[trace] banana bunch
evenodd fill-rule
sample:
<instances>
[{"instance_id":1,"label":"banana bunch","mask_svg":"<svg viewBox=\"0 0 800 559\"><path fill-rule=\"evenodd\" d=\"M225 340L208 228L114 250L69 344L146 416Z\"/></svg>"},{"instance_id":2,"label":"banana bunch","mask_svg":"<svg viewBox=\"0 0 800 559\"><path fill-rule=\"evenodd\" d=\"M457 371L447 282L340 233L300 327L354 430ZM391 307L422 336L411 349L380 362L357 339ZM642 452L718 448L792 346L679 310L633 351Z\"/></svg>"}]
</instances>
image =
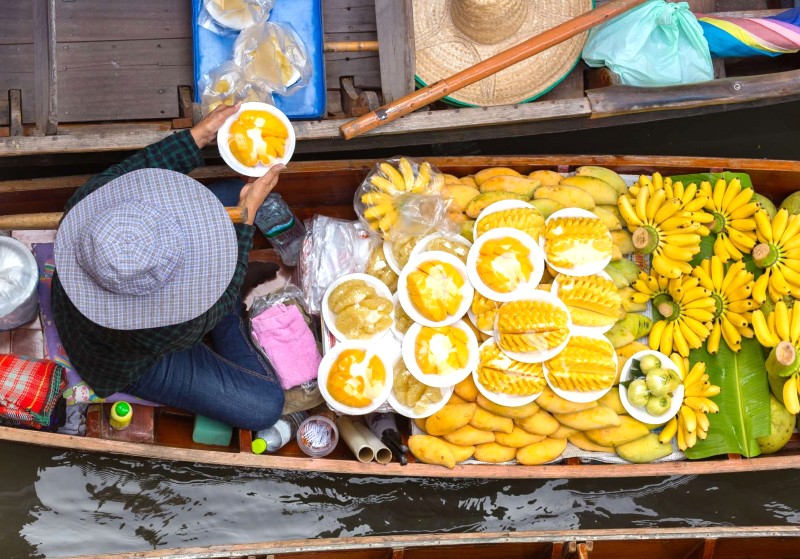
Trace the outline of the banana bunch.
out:
<instances>
[{"instance_id":1,"label":"banana bunch","mask_svg":"<svg viewBox=\"0 0 800 559\"><path fill-rule=\"evenodd\" d=\"M681 204L681 210L694 221L701 224L697 231L702 236L708 236L709 230L705 225L713 222L713 216L704 211L706 195L701 193L694 182L685 187L681 181L673 182L669 176L665 178L657 172L650 177L642 174L635 184L630 187L629 194L632 204L643 187L649 190L651 197L657 190L664 189L667 200L679 199Z\"/></svg>"},{"instance_id":2,"label":"banana bunch","mask_svg":"<svg viewBox=\"0 0 800 559\"><path fill-rule=\"evenodd\" d=\"M407 158L400 157L396 167L388 161L381 162L359 191L356 195L358 200L364 205L363 216L370 228L385 237L389 235L396 224L400 215L400 194L440 194L445 183L444 176L427 162L417 165Z\"/></svg>"},{"instance_id":3,"label":"banana bunch","mask_svg":"<svg viewBox=\"0 0 800 559\"><path fill-rule=\"evenodd\" d=\"M654 270L650 274L640 271L637 278L631 285L635 292L629 294L630 302L640 304L646 303L649 301L654 300L654 304L658 304L655 300L658 296L663 295L668 296L668 289L671 282L677 281L664 277Z\"/></svg>"},{"instance_id":4,"label":"banana bunch","mask_svg":"<svg viewBox=\"0 0 800 559\"><path fill-rule=\"evenodd\" d=\"M708 413L718 413L719 407L709 398L720 394L720 387L710 383L704 362L697 362L689 372L688 359L677 354L672 354L671 359L677 366L683 379L684 390L684 398L683 403L677 415L668 421L659 435L659 442L666 443L670 441L677 435L678 446L682 451L694 446L698 439L706 439L709 427Z\"/></svg>"},{"instance_id":5,"label":"banana bunch","mask_svg":"<svg viewBox=\"0 0 800 559\"><path fill-rule=\"evenodd\" d=\"M703 260L701 264L693 270L692 275L699 280L701 286L711 291L715 304L713 327L707 343L708 352L713 355L718 352L720 337L723 337L729 348L735 352L741 351L741 337L752 338L754 333L750 326L753 311L761 306L751 298L754 281L754 275L747 271L742 261L735 262L725 271L722 257L716 255L709 259Z\"/></svg>"},{"instance_id":6,"label":"banana bunch","mask_svg":"<svg viewBox=\"0 0 800 559\"><path fill-rule=\"evenodd\" d=\"M673 349L686 358L689 354L690 349L699 348L710 335L716 306L710 290L700 285L699 278L684 276L669 284L667 291L669 298L665 298L657 305L657 309L664 318L654 323L649 335L649 347L654 350L658 350L667 355L671 354Z\"/></svg>"},{"instance_id":7,"label":"banana bunch","mask_svg":"<svg viewBox=\"0 0 800 559\"><path fill-rule=\"evenodd\" d=\"M783 402L789 412L795 414L800 413L800 362L797 349L800 344L800 301L795 301L791 310L784 301L780 300L775 305L773 312L766 318L762 310L753 311L752 320L756 338L763 346L772 348L766 363L767 372L786 380L783 386Z\"/></svg>"},{"instance_id":8,"label":"banana bunch","mask_svg":"<svg viewBox=\"0 0 800 559\"><path fill-rule=\"evenodd\" d=\"M796 298L800 298L800 215L790 215L786 209L779 210L771 221L764 210L759 209L754 215L758 243L752 250L753 262L765 272L755 281L752 296L757 303L763 303L766 299L767 293L775 303L788 293Z\"/></svg>"},{"instance_id":9,"label":"banana bunch","mask_svg":"<svg viewBox=\"0 0 800 559\"><path fill-rule=\"evenodd\" d=\"M751 202L753 193L752 189L742 187L739 179L733 179L729 184L725 179L719 178L712 189L710 182L706 181L701 183L700 191L708 198L705 207L713 217L713 222L710 228L711 232L717 235L714 245L714 253L721 259L723 263L729 260L740 261L745 253L749 253L756 244L756 227L754 215L760 206L755 202Z\"/></svg>"},{"instance_id":10,"label":"banana bunch","mask_svg":"<svg viewBox=\"0 0 800 559\"><path fill-rule=\"evenodd\" d=\"M630 196L619 196L618 205L621 214L633 234L633 244L636 250L651 255L651 268L666 278L677 278L684 274L690 274L692 269L689 261L700 251L701 230L707 235L707 228L696 219L698 215L709 215L697 210L705 205L705 197L692 198L687 205L678 197L668 198L666 188L654 188L652 192L648 186L635 189L637 193L632 203Z\"/></svg>"}]
</instances>

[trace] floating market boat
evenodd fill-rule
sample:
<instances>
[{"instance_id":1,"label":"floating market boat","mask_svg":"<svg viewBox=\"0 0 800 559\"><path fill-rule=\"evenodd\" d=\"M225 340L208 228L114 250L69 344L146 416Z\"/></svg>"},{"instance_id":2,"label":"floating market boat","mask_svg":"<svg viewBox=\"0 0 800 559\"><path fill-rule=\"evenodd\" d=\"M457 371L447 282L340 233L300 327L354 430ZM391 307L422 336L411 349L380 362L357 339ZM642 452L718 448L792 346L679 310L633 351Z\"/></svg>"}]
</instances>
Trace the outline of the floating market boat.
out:
<instances>
[{"instance_id":1,"label":"floating market boat","mask_svg":"<svg viewBox=\"0 0 800 559\"><path fill-rule=\"evenodd\" d=\"M794 558L800 538L795 527L769 527L659 528L647 528L624 530L587 530L452 534L345 537L185 548L165 549L101 556L107 558L136 557L140 559L209 559L223 557L234 559L257 557L290 557L298 559L311 559L316 557L358 559L421 559L434 556L448 559L466 556L477 559L502 557L511 559L533 557L557 559L616 559L620 557L650 557L654 559L681 557L693 559L742 559L761 556L766 552L773 558ZM96 559L100 555L83 555L71 559Z\"/></svg>"},{"instance_id":2,"label":"floating market boat","mask_svg":"<svg viewBox=\"0 0 800 559\"><path fill-rule=\"evenodd\" d=\"M459 464L451 469L418 462L409 454L407 465L357 462L343 443L326 458L309 458L292 442L274 454L257 455L251 452L252 431L237 431L228 447L208 446L192 442L193 415L177 409L140 407L134 416L145 426L140 441L119 440L127 436L108 428L109 404L90 406L87 419L87 436L83 437L9 427L0 427L0 440L86 452L97 452L157 459L243 467L369 475L480 478L580 478L685 475L789 469L800 468L800 438L796 432L784 447L774 454L748 458L731 451L704 459L641 464L599 463L581 456L536 466L476 463ZM800 162L767 160L678 157L592 156L533 156L432 158L427 161L443 172L460 178L490 167L510 168L524 176L539 169L567 174L580 166L601 166L622 174L675 176L725 172L746 174L758 192L777 202L800 187ZM318 214L348 219L354 218L353 194L376 163L372 160L293 162L282 175L278 190L301 218ZM54 228L59 214L47 213L31 214L26 212L57 212L74 190L87 180L87 175L56 178L0 182L0 204L7 213L0 217L0 229L29 229ZM204 167L191 174L203 183L233 175L228 167ZM28 343L24 351L16 347L13 331L10 337L1 338L13 352L37 355L30 336L20 336L20 343ZM744 422L745 404L740 398L737 415ZM736 377L728 390L736 390L741 377ZM411 426L402 425L403 436L408 437ZM763 367L763 358L759 355L756 360Z\"/></svg>"},{"instance_id":3,"label":"floating market boat","mask_svg":"<svg viewBox=\"0 0 800 559\"><path fill-rule=\"evenodd\" d=\"M605 68L592 70L580 62L554 89L530 103L484 107L455 106L439 102L349 141L343 140L338 129L344 123L414 90L413 23L409 1L381 0L326 0L322 6L315 0L309 3L324 19L324 63L312 69L316 76L325 75L317 93L322 102L318 116L296 122L298 152L314 153L532 135L647 122L783 103L800 99L800 73L797 54L714 60L715 80L671 87L642 88L620 85L619 77ZM198 117L195 64L198 52L192 36L199 34L195 14L180 0L148 0L111 7L101 0L85 0L79 3L46 0L39 2L16 2L5 12L0 29L0 157L135 150L191 125ZM693 12L733 17L761 17L778 13L774 2L692 0Z\"/></svg>"}]
</instances>

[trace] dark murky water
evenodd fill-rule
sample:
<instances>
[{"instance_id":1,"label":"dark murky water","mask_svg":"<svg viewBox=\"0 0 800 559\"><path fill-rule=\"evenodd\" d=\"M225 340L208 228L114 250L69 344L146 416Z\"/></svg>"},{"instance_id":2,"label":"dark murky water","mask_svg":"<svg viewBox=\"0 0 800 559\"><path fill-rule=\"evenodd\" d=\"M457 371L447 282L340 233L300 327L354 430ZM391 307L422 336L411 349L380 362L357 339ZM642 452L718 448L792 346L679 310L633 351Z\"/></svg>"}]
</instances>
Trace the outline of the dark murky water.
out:
<instances>
[{"instance_id":1,"label":"dark murky water","mask_svg":"<svg viewBox=\"0 0 800 559\"><path fill-rule=\"evenodd\" d=\"M800 475L795 471L710 476L603 480L437 481L417 479L377 478L229 469L77 454L0 442L0 558L47 557L303 538L437 532L461 532L666 527L800 525ZM534 138L411 148L409 154L463 155L526 153L577 153L666 154L800 159L800 102L761 109L578 133L553 134ZM380 157L388 153L359 153L357 157ZM84 166L74 172L97 171Z\"/></svg>"},{"instance_id":2,"label":"dark murky water","mask_svg":"<svg viewBox=\"0 0 800 559\"><path fill-rule=\"evenodd\" d=\"M618 528L800 525L800 478L795 471L743 474L601 480L518 480L514 481L440 480L341 476L222 468L68 453L1 442L0 485L0 545L3 558L121 552L188 546L242 543L306 538L439 532L481 532Z\"/></svg>"}]
</instances>

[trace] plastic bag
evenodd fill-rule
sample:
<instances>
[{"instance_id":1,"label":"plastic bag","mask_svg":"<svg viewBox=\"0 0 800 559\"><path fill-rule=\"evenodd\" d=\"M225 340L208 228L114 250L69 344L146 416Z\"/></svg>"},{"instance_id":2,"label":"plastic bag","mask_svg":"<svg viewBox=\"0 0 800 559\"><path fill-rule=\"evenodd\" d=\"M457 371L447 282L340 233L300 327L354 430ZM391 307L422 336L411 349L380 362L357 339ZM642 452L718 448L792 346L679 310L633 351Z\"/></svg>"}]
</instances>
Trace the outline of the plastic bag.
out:
<instances>
[{"instance_id":1,"label":"plastic bag","mask_svg":"<svg viewBox=\"0 0 800 559\"><path fill-rule=\"evenodd\" d=\"M606 66L619 75L624 84L639 86L663 86L699 82L713 79L713 71L709 48L701 27L686 2L668 3L663 0L651 0L591 30L583 50L582 56L587 65L594 67Z\"/></svg>"},{"instance_id":2,"label":"plastic bag","mask_svg":"<svg viewBox=\"0 0 800 559\"><path fill-rule=\"evenodd\" d=\"M391 268L385 256L382 242L377 242L371 249L370 254L366 263L364 272L382 281L389 289L392 292L396 292L399 275Z\"/></svg>"},{"instance_id":3,"label":"plastic bag","mask_svg":"<svg viewBox=\"0 0 800 559\"><path fill-rule=\"evenodd\" d=\"M450 201L443 198L440 193L444 185L444 175L428 162L419 163L409 158L397 156L375 165L369 174L356 191L354 198L354 207L359 220L386 240L393 241L405 236L421 237L432 231L457 232L458 228L454 222L448 218L447 213Z\"/></svg>"},{"instance_id":4,"label":"plastic bag","mask_svg":"<svg viewBox=\"0 0 800 559\"><path fill-rule=\"evenodd\" d=\"M267 20L275 0L203 0L203 7L198 16L198 24L202 27L220 35L228 35L250 27L258 22Z\"/></svg>"},{"instance_id":5,"label":"plastic bag","mask_svg":"<svg viewBox=\"0 0 800 559\"><path fill-rule=\"evenodd\" d=\"M266 22L260 25L247 28L241 33L234 44L234 60L241 69L246 80L260 88L285 95L290 94L308 83L312 73L312 66L304 42L290 25Z\"/></svg>"},{"instance_id":6,"label":"plastic bag","mask_svg":"<svg viewBox=\"0 0 800 559\"><path fill-rule=\"evenodd\" d=\"M315 215L308 226L299 261L299 273L303 297L309 311L314 314L320 314L322 299L327 288L333 281L343 275L364 270L372 245L374 241L362 225L356 222Z\"/></svg>"},{"instance_id":7,"label":"plastic bag","mask_svg":"<svg viewBox=\"0 0 800 559\"><path fill-rule=\"evenodd\" d=\"M322 349L318 325L310 315L303 299L303 294L299 287L292 284L288 284L263 296L255 298L251 306L249 312L251 320L268 309L278 305L294 305L299 309L303 318L311 331L314 335L317 346L317 351L321 353ZM314 379L291 388L284 390L285 400L282 416L294 412L308 410L320 404L324 401L319 389L317 380ZM251 332L251 337L255 346L262 354L266 356L260 345Z\"/></svg>"},{"instance_id":8,"label":"plastic bag","mask_svg":"<svg viewBox=\"0 0 800 559\"><path fill-rule=\"evenodd\" d=\"M37 264L30 250L17 240L11 237L0 236L0 331L13 329L29 322L36 317L39 303L37 288L39 276Z\"/></svg>"},{"instance_id":9,"label":"plastic bag","mask_svg":"<svg viewBox=\"0 0 800 559\"><path fill-rule=\"evenodd\" d=\"M201 108L205 116L221 104L233 105L239 102L259 101L274 105L274 101L270 92L259 88L254 84L247 82L244 78L240 69L234 62L229 60L222 63L203 76L200 82L200 87L202 91Z\"/></svg>"}]
</instances>

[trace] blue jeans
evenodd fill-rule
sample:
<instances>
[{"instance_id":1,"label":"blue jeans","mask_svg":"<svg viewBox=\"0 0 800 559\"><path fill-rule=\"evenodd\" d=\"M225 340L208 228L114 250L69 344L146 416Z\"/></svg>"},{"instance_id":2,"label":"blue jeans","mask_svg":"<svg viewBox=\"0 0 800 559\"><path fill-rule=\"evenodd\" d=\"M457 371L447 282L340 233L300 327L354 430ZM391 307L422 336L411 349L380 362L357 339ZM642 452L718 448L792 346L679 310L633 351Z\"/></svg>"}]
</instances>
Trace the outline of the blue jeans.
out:
<instances>
[{"instance_id":1,"label":"blue jeans","mask_svg":"<svg viewBox=\"0 0 800 559\"><path fill-rule=\"evenodd\" d=\"M284 394L272 366L253 345L245 322L239 313L243 307L238 303L211 331L215 351L200 341L189 349L164 355L141 377L126 389L128 393L149 400L201 414L239 428L257 430L271 427L280 417L284 403ZM244 184L240 181L220 181L208 187L227 206L238 204L238 192Z\"/></svg>"}]
</instances>

